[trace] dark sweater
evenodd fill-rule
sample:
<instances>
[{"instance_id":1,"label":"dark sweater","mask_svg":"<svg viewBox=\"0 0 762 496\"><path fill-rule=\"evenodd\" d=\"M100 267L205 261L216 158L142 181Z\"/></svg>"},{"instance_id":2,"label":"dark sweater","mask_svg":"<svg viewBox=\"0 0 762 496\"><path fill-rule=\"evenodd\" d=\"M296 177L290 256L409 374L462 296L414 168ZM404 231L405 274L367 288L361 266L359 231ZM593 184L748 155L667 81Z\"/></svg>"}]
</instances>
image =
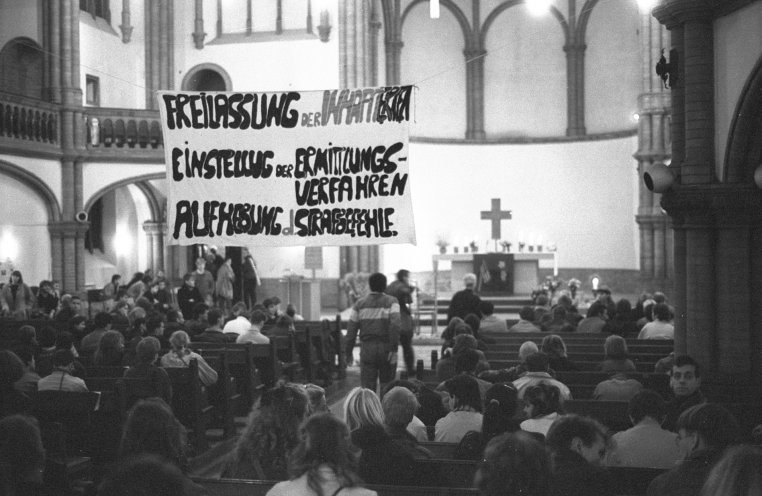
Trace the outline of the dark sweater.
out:
<instances>
[{"instance_id":1,"label":"dark sweater","mask_svg":"<svg viewBox=\"0 0 762 496\"><path fill-rule=\"evenodd\" d=\"M553 472L551 480L551 496L614 496L614 486L609 474L602 468L591 464L576 452L567 449L555 452L553 456Z\"/></svg>"},{"instance_id":2,"label":"dark sweater","mask_svg":"<svg viewBox=\"0 0 762 496\"><path fill-rule=\"evenodd\" d=\"M647 496L695 496L699 494L710 471L721 456L723 449L709 449L696 452L678 466L655 478L648 487Z\"/></svg>"},{"instance_id":3,"label":"dark sweater","mask_svg":"<svg viewBox=\"0 0 762 496\"><path fill-rule=\"evenodd\" d=\"M662 426L664 429L674 431L676 430L676 424L680 414L689 408L707 402L703 394L699 389L692 394L686 397L675 397L666 403L665 407L666 411L666 416Z\"/></svg>"},{"instance_id":4,"label":"dark sweater","mask_svg":"<svg viewBox=\"0 0 762 496\"><path fill-rule=\"evenodd\" d=\"M388 433L380 426L367 426L354 431L351 435L353 444L362 450L359 462L359 474L363 481L369 484L402 485L415 485L421 478L414 464L414 457L396 443Z\"/></svg>"}]
</instances>

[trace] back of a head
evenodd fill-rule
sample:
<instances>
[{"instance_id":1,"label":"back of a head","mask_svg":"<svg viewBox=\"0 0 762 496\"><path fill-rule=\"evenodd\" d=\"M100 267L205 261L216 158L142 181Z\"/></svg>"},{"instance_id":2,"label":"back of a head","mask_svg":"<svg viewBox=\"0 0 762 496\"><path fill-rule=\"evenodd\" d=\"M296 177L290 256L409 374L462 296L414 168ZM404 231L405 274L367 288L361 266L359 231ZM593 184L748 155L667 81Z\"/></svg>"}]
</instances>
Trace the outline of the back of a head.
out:
<instances>
[{"instance_id":1,"label":"back of a head","mask_svg":"<svg viewBox=\"0 0 762 496\"><path fill-rule=\"evenodd\" d=\"M106 331L103 335L99 340L96 353L98 353L98 351L103 352L107 350L111 350L118 351L123 348L124 341L124 337L120 332L116 331Z\"/></svg>"},{"instance_id":2,"label":"back of a head","mask_svg":"<svg viewBox=\"0 0 762 496\"><path fill-rule=\"evenodd\" d=\"M189 496L193 494L190 489L188 480L178 467L156 455L140 455L126 460L117 465L114 471L106 475L98 490L98 496Z\"/></svg>"},{"instance_id":3,"label":"back of a head","mask_svg":"<svg viewBox=\"0 0 762 496\"><path fill-rule=\"evenodd\" d=\"M382 406L386 424L391 427L404 428L411 422L419 406L418 402L414 393L407 388L398 386L391 389L384 396L382 402Z\"/></svg>"},{"instance_id":4,"label":"back of a head","mask_svg":"<svg viewBox=\"0 0 762 496\"><path fill-rule=\"evenodd\" d=\"M567 310L564 306L560 305L556 305L552 310L552 317L554 321L562 321L566 318L567 314Z\"/></svg>"},{"instance_id":5,"label":"back of a head","mask_svg":"<svg viewBox=\"0 0 762 496\"><path fill-rule=\"evenodd\" d=\"M541 345L541 351L551 356L564 357L567 355L565 342L563 340L560 336L553 334L543 337Z\"/></svg>"},{"instance_id":6,"label":"back of a head","mask_svg":"<svg viewBox=\"0 0 762 496\"><path fill-rule=\"evenodd\" d=\"M586 314L586 318L596 317L602 315L606 309L606 304L600 301L594 301L590 306Z\"/></svg>"},{"instance_id":7,"label":"back of a head","mask_svg":"<svg viewBox=\"0 0 762 496\"><path fill-rule=\"evenodd\" d=\"M475 479L475 485L481 490L480 495L487 496L520 495L525 496L548 496L550 493L551 465L549 457L543 445L529 434L520 431L515 433L506 433L492 439L488 444L484 453L484 459L480 466Z\"/></svg>"},{"instance_id":8,"label":"back of a head","mask_svg":"<svg viewBox=\"0 0 762 496\"><path fill-rule=\"evenodd\" d=\"M200 320L204 313L205 313L210 309L206 304L201 302L198 302L193 305L192 309L193 319L196 320Z\"/></svg>"},{"instance_id":9,"label":"back of a head","mask_svg":"<svg viewBox=\"0 0 762 496\"><path fill-rule=\"evenodd\" d=\"M11 415L0 420L0 463L10 468L11 476L18 479L22 479L34 471L43 469L45 464L45 451L42 444L39 426L36 419L22 415Z\"/></svg>"},{"instance_id":10,"label":"back of a head","mask_svg":"<svg viewBox=\"0 0 762 496\"><path fill-rule=\"evenodd\" d=\"M628 349L626 341L622 336L616 335L609 335L604 342L604 352L605 358L619 360L627 358L628 354Z\"/></svg>"},{"instance_id":11,"label":"back of a head","mask_svg":"<svg viewBox=\"0 0 762 496\"><path fill-rule=\"evenodd\" d=\"M139 341L136 347L136 355L137 359L140 363L149 364L155 361L161 348L159 340L153 336L148 336Z\"/></svg>"},{"instance_id":12,"label":"back of a head","mask_svg":"<svg viewBox=\"0 0 762 496\"><path fill-rule=\"evenodd\" d=\"M647 417L648 417L660 423L665 415L665 403L662 397L655 391L648 389L644 389L633 396L630 401L628 407L628 415L632 418L633 424L637 424Z\"/></svg>"},{"instance_id":13,"label":"back of a head","mask_svg":"<svg viewBox=\"0 0 762 496\"><path fill-rule=\"evenodd\" d=\"M43 326L36 333L38 342L41 347L45 348L49 348L55 346L58 335L59 334L56 329L50 326Z\"/></svg>"},{"instance_id":14,"label":"back of a head","mask_svg":"<svg viewBox=\"0 0 762 496\"><path fill-rule=\"evenodd\" d=\"M471 329L474 334L477 334L480 327L481 320L477 315L473 314L469 314L465 316L464 321Z\"/></svg>"},{"instance_id":15,"label":"back of a head","mask_svg":"<svg viewBox=\"0 0 762 496\"><path fill-rule=\"evenodd\" d=\"M161 399L157 398L140 400L130 409L124 427L119 452L120 459L136 455L147 454L158 455L172 462L180 468L184 468L186 464L185 453L185 429L175 417L169 405Z\"/></svg>"},{"instance_id":16,"label":"back of a head","mask_svg":"<svg viewBox=\"0 0 762 496\"><path fill-rule=\"evenodd\" d=\"M409 271L405 269L400 269L396 274L396 279L399 281L404 281L404 279L410 276L410 271Z\"/></svg>"},{"instance_id":17,"label":"back of a head","mask_svg":"<svg viewBox=\"0 0 762 496\"><path fill-rule=\"evenodd\" d=\"M489 439L508 430L511 426L511 422L516 412L518 401L518 393L515 387L510 383L497 383L490 387L485 394L482 433L484 439Z\"/></svg>"},{"instance_id":18,"label":"back of a head","mask_svg":"<svg viewBox=\"0 0 762 496\"><path fill-rule=\"evenodd\" d=\"M290 316L286 315L281 315L283 316L279 317L276 323L276 327L280 328L281 329L289 329L294 325L294 321Z\"/></svg>"},{"instance_id":19,"label":"back of a head","mask_svg":"<svg viewBox=\"0 0 762 496\"><path fill-rule=\"evenodd\" d=\"M380 293L384 292L387 286L387 279L385 275L381 273L374 273L369 276L368 282L370 291Z\"/></svg>"},{"instance_id":20,"label":"back of a head","mask_svg":"<svg viewBox=\"0 0 762 496\"><path fill-rule=\"evenodd\" d=\"M309 399L311 414L320 413L329 411L327 406L325 393L325 389L317 385L310 383L304 385L307 394Z\"/></svg>"},{"instance_id":21,"label":"back of a head","mask_svg":"<svg viewBox=\"0 0 762 496\"><path fill-rule=\"evenodd\" d=\"M219 308L215 307L211 308L207 314L207 321L210 326L213 326L221 323L223 313Z\"/></svg>"},{"instance_id":22,"label":"back of a head","mask_svg":"<svg viewBox=\"0 0 762 496\"><path fill-rule=\"evenodd\" d=\"M574 438L578 438L587 446L593 445L599 437L605 440L607 433L606 428L597 421L591 418L574 414L564 415L553 422L546 436L546 445L550 448L556 450L564 450L569 449Z\"/></svg>"},{"instance_id":23,"label":"back of a head","mask_svg":"<svg viewBox=\"0 0 762 496\"><path fill-rule=\"evenodd\" d=\"M669 307L666 303L657 303L653 308L653 312L654 320L658 320L663 322L667 322L671 320L671 313Z\"/></svg>"},{"instance_id":24,"label":"back of a head","mask_svg":"<svg viewBox=\"0 0 762 496\"><path fill-rule=\"evenodd\" d=\"M762 492L762 447L756 446L743 445L729 448L721 459L710 472L702 489L701 496L759 496Z\"/></svg>"},{"instance_id":25,"label":"back of a head","mask_svg":"<svg viewBox=\"0 0 762 496\"><path fill-rule=\"evenodd\" d=\"M658 291L656 292L655 292L653 296L653 300L658 304L665 303L667 302L666 295L662 292Z\"/></svg>"},{"instance_id":26,"label":"back of a head","mask_svg":"<svg viewBox=\"0 0 762 496\"><path fill-rule=\"evenodd\" d=\"M533 416L535 417L548 415L557 412L561 409L562 400L559 388L544 382L541 382L527 388L524 393L523 398L525 402L533 406Z\"/></svg>"},{"instance_id":27,"label":"back of a head","mask_svg":"<svg viewBox=\"0 0 762 496\"><path fill-rule=\"evenodd\" d=\"M24 365L21 359L16 354L9 350L0 350L0 388L5 389L9 388L24 375Z\"/></svg>"},{"instance_id":28,"label":"back of a head","mask_svg":"<svg viewBox=\"0 0 762 496\"><path fill-rule=\"evenodd\" d=\"M549 358L547 354L542 352L537 352L527 356L525 362L526 367L529 372L547 372L549 367Z\"/></svg>"},{"instance_id":29,"label":"back of a head","mask_svg":"<svg viewBox=\"0 0 762 496\"><path fill-rule=\"evenodd\" d=\"M466 349L454 355L455 361L455 367L456 373L474 373L478 365L480 357L478 352L474 349Z\"/></svg>"},{"instance_id":30,"label":"back of a head","mask_svg":"<svg viewBox=\"0 0 762 496\"><path fill-rule=\"evenodd\" d=\"M233 305L231 312L232 311L233 315L241 315L241 313L246 311L247 309L246 305L242 302L238 302Z\"/></svg>"},{"instance_id":31,"label":"back of a head","mask_svg":"<svg viewBox=\"0 0 762 496\"><path fill-rule=\"evenodd\" d=\"M54 366L61 368L70 366L74 362L75 358L71 351L68 349L57 349L54 354L52 361Z\"/></svg>"},{"instance_id":32,"label":"back of a head","mask_svg":"<svg viewBox=\"0 0 762 496\"><path fill-rule=\"evenodd\" d=\"M112 316L108 313L104 312L100 312L95 315L94 320L94 324L96 328L104 328L109 325L112 321Z\"/></svg>"},{"instance_id":33,"label":"back of a head","mask_svg":"<svg viewBox=\"0 0 762 496\"><path fill-rule=\"evenodd\" d=\"M343 406L344 419L351 433L363 427L374 426L383 427L385 422L381 403L376 393L367 388L356 387L350 391L345 400Z\"/></svg>"},{"instance_id":34,"label":"back of a head","mask_svg":"<svg viewBox=\"0 0 762 496\"><path fill-rule=\"evenodd\" d=\"M450 379L445 382L445 389L449 394L455 398L455 402L454 409L465 407L469 407L478 412L482 412L482 404L479 385L475 378L467 374L459 374Z\"/></svg>"},{"instance_id":35,"label":"back of a head","mask_svg":"<svg viewBox=\"0 0 762 496\"><path fill-rule=\"evenodd\" d=\"M459 354L466 350L477 350L478 343L475 337L469 334L460 334L455 336L454 341L452 354L455 355Z\"/></svg>"},{"instance_id":36,"label":"back of a head","mask_svg":"<svg viewBox=\"0 0 762 496\"><path fill-rule=\"evenodd\" d=\"M628 299L622 298L617 302L616 307L616 316L618 320L630 320L632 313L632 305Z\"/></svg>"},{"instance_id":37,"label":"back of a head","mask_svg":"<svg viewBox=\"0 0 762 496\"><path fill-rule=\"evenodd\" d=\"M355 474L357 459L357 453L351 442L349 429L346 424L330 413L319 413L309 417L300 427L300 442L290 455L289 462L289 471L292 477L299 477L305 473L309 473L308 480L309 487L318 494L320 485L319 476L314 473L320 465L327 464L332 468L342 487L350 487L360 482Z\"/></svg>"},{"instance_id":38,"label":"back of a head","mask_svg":"<svg viewBox=\"0 0 762 496\"><path fill-rule=\"evenodd\" d=\"M476 285L477 279L475 274L471 273L464 275L463 282L465 287L468 288L472 288Z\"/></svg>"},{"instance_id":39,"label":"back of a head","mask_svg":"<svg viewBox=\"0 0 762 496\"><path fill-rule=\"evenodd\" d=\"M253 310L250 315L249 319L252 324L259 325L263 324L267 319L267 315L263 312L259 310Z\"/></svg>"},{"instance_id":40,"label":"back of a head","mask_svg":"<svg viewBox=\"0 0 762 496\"><path fill-rule=\"evenodd\" d=\"M267 409L271 411L273 415L290 424L294 422L298 425L308 413L310 405L309 401L309 397L304 387L298 384L286 383L271 388L265 391L260 399L259 403L260 409Z\"/></svg>"},{"instance_id":41,"label":"back of a head","mask_svg":"<svg viewBox=\"0 0 762 496\"><path fill-rule=\"evenodd\" d=\"M685 410L679 417L676 424L676 430L696 433L701 437L708 448L722 449L738 441L740 432L740 428L737 420L734 415L721 405L713 403L704 403Z\"/></svg>"},{"instance_id":42,"label":"back of a head","mask_svg":"<svg viewBox=\"0 0 762 496\"><path fill-rule=\"evenodd\" d=\"M487 316L491 316L494 312L494 305L493 303L489 301L484 300L480 302L479 309L482 315Z\"/></svg>"},{"instance_id":43,"label":"back of a head","mask_svg":"<svg viewBox=\"0 0 762 496\"><path fill-rule=\"evenodd\" d=\"M519 315L520 319L531 322L533 322L535 317L535 313L534 309L530 306L525 306L520 309Z\"/></svg>"},{"instance_id":44,"label":"back of a head","mask_svg":"<svg viewBox=\"0 0 762 496\"><path fill-rule=\"evenodd\" d=\"M525 362L527 357L539 351L537 344L532 341L525 341L520 347L518 352L519 360Z\"/></svg>"},{"instance_id":45,"label":"back of a head","mask_svg":"<svg viewBox=\"0 0 762 496\"><path fill-rule=\"evenodd\" d=\"M190 340L188 335L185 331L179 330L172 333L169 340L172 347L177 350L185 347L189 344Z\"/></svg>"}]
</instances>

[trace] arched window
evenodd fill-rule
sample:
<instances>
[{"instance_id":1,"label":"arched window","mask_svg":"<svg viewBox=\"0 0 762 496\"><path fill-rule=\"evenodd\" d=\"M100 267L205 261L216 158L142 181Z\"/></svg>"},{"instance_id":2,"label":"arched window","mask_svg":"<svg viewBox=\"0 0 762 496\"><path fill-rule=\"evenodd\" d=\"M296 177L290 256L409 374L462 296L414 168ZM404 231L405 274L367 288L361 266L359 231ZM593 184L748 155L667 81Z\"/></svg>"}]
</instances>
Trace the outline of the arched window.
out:
<instances>
[{"instance_id":1,"label":"arched window","mask_svg":"<svg viewBox=\"0 0 762 496\"><path fill-rule=\"evenodd\" d=\"M0 87L6 92L42 100L43 66L43 56L41 47L33 40L26 38L14 38L7 43L0 52Z\"/></svg>"},{"instance_id":2,"label":"arched window","mask_svg":"<svg viewBox=\"0 0 762 496\"><path fill-rule=\"evenodd\" d=\"M194 91L232 91L232 86L231 81L227 73L219 66L215 64L201 64L189 70L183 81L182 86L183 90Z\"/></svg>"}]
</instances>

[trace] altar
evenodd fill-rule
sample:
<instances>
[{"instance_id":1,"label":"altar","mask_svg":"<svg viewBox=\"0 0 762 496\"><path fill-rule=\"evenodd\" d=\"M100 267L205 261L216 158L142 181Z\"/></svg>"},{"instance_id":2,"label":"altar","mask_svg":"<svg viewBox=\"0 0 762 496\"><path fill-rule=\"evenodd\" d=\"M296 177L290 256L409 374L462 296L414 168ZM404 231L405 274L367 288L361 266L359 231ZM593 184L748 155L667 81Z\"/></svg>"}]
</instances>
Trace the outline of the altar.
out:
<instances>
[{"instance_id":1,"label":"altar","mask_svg":"<svg viewBox=\"0 0 762 496\"><path fill-rule=\"evenodd\" d=\"M506 267L512 275L512 288L507 288L502 294L509 295L514 294L529 295L540 285L539 269L540 261L548 260L552 261L555 275L557 271L556 252L522 252L518 253L490 253L486 255L509 255L512 260L512 267ZM465 253L463 254L437 254L432 256L435 284L436 289L438 281L439 263L445 261L451 261L451 279L453 283L453 291L463 289L462 282L464 276L469 273L475 273L481 283L482 276L475 261L475 257L480 257L480 253ZM479 284L477 284L477 292L479 292Z\"/></svg>"}]
</instances>

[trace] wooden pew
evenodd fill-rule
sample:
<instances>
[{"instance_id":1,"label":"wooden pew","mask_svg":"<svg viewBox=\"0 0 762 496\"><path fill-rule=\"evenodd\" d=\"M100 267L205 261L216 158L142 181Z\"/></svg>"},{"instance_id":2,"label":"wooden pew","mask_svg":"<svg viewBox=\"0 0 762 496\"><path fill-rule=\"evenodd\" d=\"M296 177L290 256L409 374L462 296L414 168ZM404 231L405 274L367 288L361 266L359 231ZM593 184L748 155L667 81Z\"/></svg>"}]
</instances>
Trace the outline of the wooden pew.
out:
<instances>
[{"instance_id":1,"label":"wooden pew","mask_svg":"<svg viewBox=\"0 0 762 496\"><path fill-rule=\"evenodd\" d=\"M199 378L197 360L191 359L188 367L179 367L165 368L171 380L173 390L172 407L176 417L188 429L190 442L198 452L205 451L208 447L206 436L206 430L209 424L213 407L208 404L207 393Z\"/></svg>"},{"instance_id":2,"label":"wooden pew","mask_svg":"<svg viewBox=\"0 0 762 496\"><path fill-rule=\"evenodd\" d=\"M459 443L430 442L420 442L419 445L432 453L433 458L451 460L455 458L455 451Z\"/></svg>"},{"instance_id":3,"label":"wooden pew","mask_svg":"<svg viewBox=\"0 0 762 496\"><path fill-rule=\"evenodd\" d=\"M638 496L645 495L648 487L652 480L667 471L663 469L643 468L621 467L606 467L606 470L611 474L611 478L614 483L615 494L622 496Z\"/></svg>"},{"instance_id":4,"label":"wooden pew","mask_svg":"<svg viewBox=\"0 0 762 496\"><path fill-rule=\"evenodd\" d=\"M204 357L209 365L217 371L218 375L218 379L216 383L208 388L208 395L210 402L215 408L216 417L223 428L223 437L228 438L235 435L235 424L234 419L237 411L241 408L242 394L237 391L236 382L235 378L231 374L227 362L227 355L226 350L222 350L215 352L211 350L206 350Z\"/></svg>"},{"instance_id":5,"label":"wooden pew","mask_svg":"<svg viewBox=\"0 0 762 496\"><path fill-rule=\"evenodd\" d=\"M44 479L47 484L63 491L69 491L77 480L92 480L92 462L90 457L75 455L67 446L66 433L63 425L59 422L40 422L41 437L45 451L45 460Z\"/></svg>"},{"instance_id":6,"label":"wooden pew","mask_svg":"<svg viewBox=\"0 0 762 496\"><path fill-rule=\"evenodd\" d=\"M212 494L219 496L264 496L278 481L266 481L235 479L211 479L193 478L193 481L206 489ZM363 485L369 489L374 491L380 496L478 496L480 492L476 489L466 488L432 487L402 486L375 485Z\"/></svg>"},{"instance_id":7,"label":"wooden pew","mask_svg":"<svg viewBox=\"0 0 762 496\"><path fill-rule=\"evenodd\" d=\"M492 369L498 369L509 368L519 364L519 360L504 360L488 360ZM581 371L586 371L593 372L597 371L601 361L575 361L575 365L579 367ZM636 370L643 373L652 373L654 370L655 362L642 362L638 361L635 362Z\"/></svg>"},{"instance_id":8,"label":"wooden pew","mask_svg":"<svg viewBox=\"0 0 762 496\"><path fill-rule=\"evenodd\" d=\"M129 367L125 366L98 366L90 365L85 367L86 372L88 377L111 378L121 378Z\"/></svg>"}]
</instances>

